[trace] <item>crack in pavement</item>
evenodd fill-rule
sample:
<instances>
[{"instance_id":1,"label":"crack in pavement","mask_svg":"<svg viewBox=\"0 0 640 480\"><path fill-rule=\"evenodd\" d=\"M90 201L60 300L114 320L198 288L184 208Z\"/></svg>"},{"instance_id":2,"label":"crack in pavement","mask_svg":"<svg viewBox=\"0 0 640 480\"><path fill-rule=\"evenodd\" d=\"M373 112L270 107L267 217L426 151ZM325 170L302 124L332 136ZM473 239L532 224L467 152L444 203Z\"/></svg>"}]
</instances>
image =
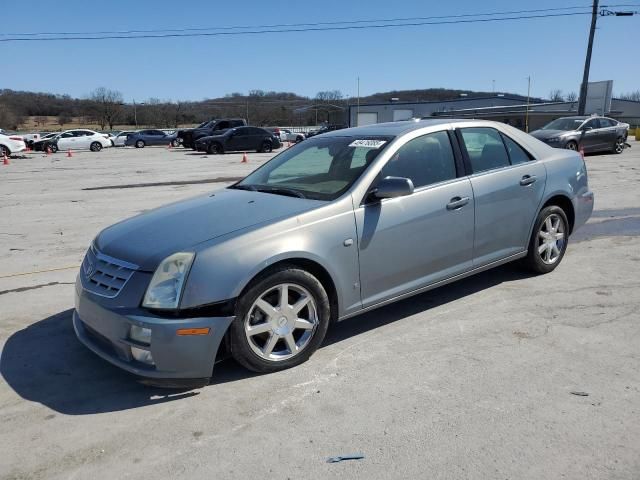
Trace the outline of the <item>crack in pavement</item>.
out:
<instances>
[{"instance_id":1,"label":"crack in pavement","mask_svg":"<svg viewBox=\"0 0 640 480\"><path fill-rule=\"evenodd\" d=\"M216 177L207 179L175 181L142 183L105 186L83 188L82 191L90 191L114 189L143 188L146 187L165 186L191 185L213 183L235 182L240 180L245 177Z\"/></svg>"},{"instance_id":2,"label":"crack in pavement","mask_svg":"<svg viewBox=\"0 0 640 480\"><path fill-rule=\"evenodd\" d=\"M5 290L0 291L0 295L11 293L20 293L26 291L43 288L44 287L60 285L74 285L76 282L51 282L42 284L26 287L21 287L13 289Z\"/></svg>"}]
</instances>

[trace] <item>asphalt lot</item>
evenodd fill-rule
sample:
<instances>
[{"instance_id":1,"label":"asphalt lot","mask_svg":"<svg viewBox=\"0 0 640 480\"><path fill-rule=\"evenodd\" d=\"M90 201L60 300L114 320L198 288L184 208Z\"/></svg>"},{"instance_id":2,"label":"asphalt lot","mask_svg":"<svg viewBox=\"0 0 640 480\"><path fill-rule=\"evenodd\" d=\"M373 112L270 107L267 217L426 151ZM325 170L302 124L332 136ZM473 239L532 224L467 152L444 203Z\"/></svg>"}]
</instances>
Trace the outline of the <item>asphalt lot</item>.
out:
<instances>
[{"instance_id":1,"label":"asphalt lot","mask_svg":"<svg viewBox=\"0 0 640 480\"><path fill-rule=\"evenodd\" d=\"M595 155L586 157L591 186L596 195L596 210L590 222L573 236L562 265L551 275L532 277L509 265L340 323L330 331L323 347L304 366L271 375L250 374L230 360L217 366L211 386L183 393L142 387L127 374L99 359L76 341L71 326L74 278L86 247L102 227L155 206L222 187L272 156L250 152L248 164L240 163L241 155L211 156L161 148L124 149L52 155L30 154L0 169L0 479L91 478L327 478L638 479L640 473L640 143L631 140L632 148L621 155ZM329 456L360 453L366 458L333 464L325 463Z\"/></svg>"}]
</instances>

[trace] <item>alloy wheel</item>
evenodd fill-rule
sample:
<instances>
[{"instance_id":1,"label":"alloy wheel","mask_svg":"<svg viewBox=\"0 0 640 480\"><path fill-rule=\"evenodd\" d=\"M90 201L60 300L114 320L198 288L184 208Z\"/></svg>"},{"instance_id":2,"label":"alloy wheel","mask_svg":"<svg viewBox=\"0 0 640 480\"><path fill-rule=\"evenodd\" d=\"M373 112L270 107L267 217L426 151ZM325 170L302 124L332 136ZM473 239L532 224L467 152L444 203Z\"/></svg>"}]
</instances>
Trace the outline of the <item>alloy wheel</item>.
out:
<instances>
[{"instance_id":1,"label":"alloy wheel","mask_svg":"<svg viewBox=\"0 0 640 480\"><path fill-rule=\"evenodd\" d=\"M566 244L566 229L564 221L558 214L553 213L547 217L541 225L538 234L538 253L541 259L545 264L550 265L554 264L558 261Z\"/></svg>"},{"instance_id":2,"label":"alloy wheel","mask_svg":"<svg viewBox=\"0 0 640 480\"><path fill-rule=\"evenodd\" d=\"M619 154L623 152L625 145L625 143L623 139L622 138L618 138L616 141L614 149L615 153Z\"/></svg>"},{"instance_id":3,"label":"alloy wheel","mask_svg":"<svg viewBox=\"0 0 640 480\"><path fill-rule=\"evenodd\" d=\"M252 351L262 359L270 361L280 361L289 359L299 354L309 343L312 338L319 323L318 311L315 299L308 290L299 285L287 283L274 286L262 293L252 305L245 318L244 325L245 334Z\"/></svg>"}]
</instances>

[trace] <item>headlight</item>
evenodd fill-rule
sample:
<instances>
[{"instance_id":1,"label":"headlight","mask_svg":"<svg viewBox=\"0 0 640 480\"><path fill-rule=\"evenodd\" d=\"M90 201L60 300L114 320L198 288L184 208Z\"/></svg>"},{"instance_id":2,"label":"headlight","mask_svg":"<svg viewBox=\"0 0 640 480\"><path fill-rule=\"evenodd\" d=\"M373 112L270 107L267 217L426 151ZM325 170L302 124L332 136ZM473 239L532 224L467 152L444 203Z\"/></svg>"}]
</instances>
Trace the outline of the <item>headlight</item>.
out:
<instances>
[{"instance_id":1,"label":"headlight","mask_svg":"<svg viewBox=\"0 0 640 480\"><path fill-rule=\"evenodd\" d=\"M560 139L560 137L553 137L551 138L547 138L546 141L549 142L558 142Z\"/></svg>"},{"instance_id":2,"label":"headlight","mask_svg":"<svg viewBox=\"0 0 640 480\"><path fill-rule=\"evenodd\" d=\"M172 255L163 260L157 268L147 289L143 303L143 307L159 309L177 309L179 304L185 279L188 273L194 258L196 254L188 252L181 252Z\"/></svg>"}]
</instances>

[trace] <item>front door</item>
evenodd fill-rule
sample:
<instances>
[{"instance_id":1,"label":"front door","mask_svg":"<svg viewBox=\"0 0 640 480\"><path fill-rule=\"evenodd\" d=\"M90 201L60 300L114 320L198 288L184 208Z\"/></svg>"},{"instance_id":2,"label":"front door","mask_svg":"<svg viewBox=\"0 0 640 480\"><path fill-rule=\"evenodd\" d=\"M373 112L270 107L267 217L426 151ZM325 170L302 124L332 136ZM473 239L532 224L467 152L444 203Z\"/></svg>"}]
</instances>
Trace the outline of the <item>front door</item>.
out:
<instances>
[{"instance_id":1,"label":"front door","mask_svg":"<svg viewBox=\"0 0 640 480\"><path fill-rule=\"evenodd\" d=\"M356 208L362 299L364 308L461 273L471 268L472 261L474 218L473 193L469 179L458 175L449 136L445 130L415 138L399 148L381 172L379 179L389 176L409 178L413 181L415 192L408 196L366 203Z\"/></svg>"},{"instance_id":2,"label":"front door","mask_svg":"<svg viewBox=\"0 0 640 480\"><path fill-rule=\"evenodd\" d=\"M463 150L472 172L470 179L473 188L475 203L474 267L482 266L525 251L528 245L531 229L541 203L546 181L546 168L514 140L492 128L481 128L465 128L458 130Z\"/></svg>"}]
</instances>

